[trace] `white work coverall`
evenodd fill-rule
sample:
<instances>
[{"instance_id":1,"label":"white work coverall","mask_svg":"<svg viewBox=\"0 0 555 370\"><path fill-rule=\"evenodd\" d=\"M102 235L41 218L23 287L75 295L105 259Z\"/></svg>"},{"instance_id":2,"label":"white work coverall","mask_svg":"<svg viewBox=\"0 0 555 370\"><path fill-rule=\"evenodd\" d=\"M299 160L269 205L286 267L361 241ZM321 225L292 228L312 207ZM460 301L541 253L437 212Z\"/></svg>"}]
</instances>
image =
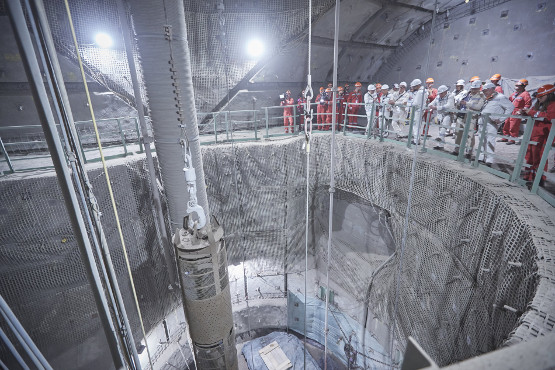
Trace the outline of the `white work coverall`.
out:
<instances>
[{"instance_id":1,"label":"white work coverall","mask_svg":"<svg viewBox=\"0 0 555 370\"><path fill-rule=\"evenodd\" d=\"M414 93L414 98L412 101L412 107L413 111L415 111L413 124L412 131L413 140L418 143L420 139L420 134L418 131L419 128L421 131L425 124L425 121L423 120L421 107L425 107L425 103L427 99L428 94L426 89L421 86L419 90ZM418 126L420 122L420 127Z\"/></svg>"},{"instance_id":2,"label":"white work coverall","mask_svg":"<svg viewBox=\"0 0 555 370\"><path fill-rule=\"evenodd\" d=\"M484 161L489 164L493 163L494 157L496 137L499 125L506 117L499 117L498 114L511 114L514 107L512 103L505 95L495 92L494 94L484 105L481 112L482 114L478 121L479 129L479 135L482 135L485 119L484 114L489 114L489 120L486 127L486 134L479 158L479 160Z\"/></svg>"},{"instance_id":3,"label":"white work coverall","mask_svg":"<svg viewBox=\"0 0 555 370\"><path fill-rule=\"evenodd\" d=\"M394 106L393 111L392 124L393 128L398 134L402 134L402 127L404 126L406 119L406 109L403 105L407 105L408 103L410 92L406 91L402 93L399 92L397 97L394 99L396 106Z\"/></svg>"},{"instance_id":4,"label":"white work coverall","mask_svg":"<svg viewBox=\"0 0 555 370\"><path fill-rule=\"evenodd\" d=\"M364 96L365 109L367 118L367 125L365 134L368 135L368 131L372 129L374 126L374 117L372 117L372 106L375 100L375 102L374 115L377 108L378 101L377 100L377 95L375 92L371 94L369 90Z\"/></svg>"},{"instance_id":5,"label":"white work coverall","mask_svg":"<svg viewBox=\"0 0 555 370\"><path fill-rule=\"evenodd\" d=\"M439 93L436 97L427 107L434 106L437 108L437 118L440 126L439 133L439 137L435 140L439 142L438 147L443 148L445 143L446 129L451 127L451 117L450 113L444 111L446 110L454 108L454 99L451 94L447 93L442 99Z\"/></svg>"}]
</instances>

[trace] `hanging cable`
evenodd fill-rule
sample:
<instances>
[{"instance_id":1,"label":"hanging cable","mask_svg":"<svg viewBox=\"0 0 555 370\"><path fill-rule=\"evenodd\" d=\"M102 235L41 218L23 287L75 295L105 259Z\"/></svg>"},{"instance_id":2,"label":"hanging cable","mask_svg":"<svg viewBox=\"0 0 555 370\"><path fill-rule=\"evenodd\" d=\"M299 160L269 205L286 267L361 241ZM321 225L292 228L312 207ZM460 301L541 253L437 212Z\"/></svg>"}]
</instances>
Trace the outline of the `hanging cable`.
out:
<instances>
[{"instance_id":1,"label":"hanging cable","mask_svg":"<svg viewBox=\"0 0 555 370\"><path fill-rule=\"evenodd\" d=\"M416 164L418 151L418 145L415 145L411 169L411 176L409 186L407 201L407 207L404 224L402 241L399 256L398 270L395 279L395 291L393 313L392 318L390 340L390 352L391 368L393 368L393 352L395 332L397 308L399 296L400 285L400 281L403 270L403 260L407 239L409 222L411 209L412 193L413 193ZM426 77L428 75L430 59L430 54L432 43L432 39L436 16L439 10L438 5L438 0L436 0L434 6L434 11L432 15L432 19L430 33L430 38L427 56L427 60L425 72ZM422 114L424 103L426 97L424 95L420 106L417 129L417 135L420 135L422 119Z\"/></svg>"},{"instance_id":2,"label":"hanging cable","mask_svg":"<svg viewBox=\"0 0 555 370\"><path fill-rule=\"evenodd\" d=\"M304 130L305 134L305 140L304 147L306 151L306 204L305 227L305 263L304 286L304 327L303 354L304 368L306 368L307 338L307 286L308 264L309 225L310 193L310 148L312 137L312 132L313 126L312 121L313 113L311 105L311 101L313 97L313 90L311 84L311 52L312 30L312 0L308 0L309 4L308 23L309 34L308 39L308 46L307 85L304 91L305 97L306 99L304 112L305 116Z\"/></svg>"},{"instance_id":3,"label":"hanging cable","mask_svg":"<svg viewBox=\"0 0 555 370\"><path fill-rule=\"evenodd\" d=\"M329 297L330 293L329 284L330 252L333 235L333 209L334 203L335 181L334 173L335 169L335 152L336 148L335 141L336 128L337 88L338 53L339 22L340 8L340 0L336 0L335 11L334 51L333 75L332 110L332 127L330 157L330 176L329 199L328 231L327 254L326 279L326 294L325 317L325 330L324 357L324 370L327 370L327 346L329 328L328 323Z\"/></svg>"},{"instance_id":4,"label":"hanging cable","mask_svg":"<svg viewBox=\"0 0 555 370\"><path fill-rule=\"evenodd\" d=\"M150 365L153 369L153 365L144 327L144 325L136 291L124 238L115 200L103 151L98 128L96 121L94 112L82 61L80 56L78 44L70 9L69 7L68 0L64 0L65 5L76 53L77 58L83 82L95 133L98 147L110 197L114 213L116 224L123 250L124 257L136 307L145 344Z\"/></svg>"}]
</instances>

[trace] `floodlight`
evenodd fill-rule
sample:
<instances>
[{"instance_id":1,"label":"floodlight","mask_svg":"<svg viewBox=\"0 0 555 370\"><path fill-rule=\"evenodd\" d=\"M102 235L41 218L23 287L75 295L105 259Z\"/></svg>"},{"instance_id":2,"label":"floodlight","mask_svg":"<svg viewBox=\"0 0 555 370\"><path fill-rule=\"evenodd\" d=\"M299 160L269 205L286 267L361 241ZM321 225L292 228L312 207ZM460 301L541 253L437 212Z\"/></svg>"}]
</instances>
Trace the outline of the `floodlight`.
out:
<instances>
[{"instance_id":1,"label":"floodlight","mask_svg":"<svg viewBox=\"0 0 555 370\"><path fill-rule=\"evenodd\" d=\"M264 44L258 39L253 39L248 42L247 46L247 50L248 54L252 57L260 57L264 52Z\"/></svg>"},{"instance_id":2,"label":"floodlight","mask_svg":"<svg viewBox=\"0 0 555 370\"><path fill-rule=\"evenodd\" d=\"M111 37L108 34L104 33L98 33L95 37L95 43L98 47L103 48L109 48L113 45L113 41Z\"/></svg>"}]
</instances>

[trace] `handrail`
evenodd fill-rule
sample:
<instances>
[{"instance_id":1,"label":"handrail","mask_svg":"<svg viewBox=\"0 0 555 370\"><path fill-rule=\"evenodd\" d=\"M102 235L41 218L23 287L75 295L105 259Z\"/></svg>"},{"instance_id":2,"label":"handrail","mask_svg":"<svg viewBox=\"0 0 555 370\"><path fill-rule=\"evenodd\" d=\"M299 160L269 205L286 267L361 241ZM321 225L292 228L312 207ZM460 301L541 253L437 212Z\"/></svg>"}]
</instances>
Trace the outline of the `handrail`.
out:
<instances>
[{"instance_id":1,"label":"handrail","mask_svg":"<svg viewBox=\"0 0 555 370\"><path fill-rule=\"evenodd\" d=\"M423 122L423 131L427 132L431 125L453 130L460 138L459 144L443 143L447 146L455 146L451 152L431 148L425 135L422 139L413 137L413 127L416 122L416 110L407 105L374 101L370 107L370 116L373 121L368 124L365 103L355 103L343 102L342 121L337 120L338 132L346 136L352 136L405 145L410 149L414 142L419 143L420 151L457 161L496 175L511 182L530 187L532 193L537 194L555 207L555 196L540 187L540 183L549 154L550 145L546 145L535 179L531 184L521 179L522 168L529 170L530 165L523 162L529 146L540 144L530 139L535 122L544 119L520 115L494 114L502 120L509 117L523 120L526 127L524 134L517 139L522 142L516 158L511 158L508 164L514 165L514 169L508 172L504 172L481 163L479 159L483 146L488 135L486 131L487 124L483 124L481 130L476 131L473 126L479 118L488 122L488 115L469 110L447 109L440 113L447 114L464 114L463 125L453 116L454 121L450 127L440 124L433 124L430 113L427 120ZM211 116L210 120L201 126L210 130L201 134L202 145L235 141L248 141L287 136L298 135L303 128L297 110L297 104L289 106L269 106L258 109L218 112L199 112L198 116ZM113 122L112 139L119 137L110 148L119 148L124 151L113 155L109 158L122 157L143 152L142 136L137 123L137 117L119 117L97 120L101 122ZM37 144L42 141L6 141L0 134L0 164L5 162L8 171L0 171L0 175L16 172L48 168L52 165L24 167L18 163L48 157L48 155L34 156L20 156L13 147ZM384 107L402 107L403 116L398 118L401 126L408 130L407 142L389 138L389 134L393 135L397 133L388 127L393 119L382 114ZM284 108L293 108L293 128L290 133L285 133L283 124ZM0 130L16 130L42 127L39 125L27 125L23 126L3 126ZM88 158L84 155L92 150L82 148L83 158L88 161L96 161L96 158ZM478 136L478 144L473 146L468 141L473 135ZM356 117L361 122L355 125L348 122L350 117ZM349 113L349 106L359 106L358 113ZM546 143L552 143L555 130L551 131ZM321 124L314 123L314 131L325 129ZM470 151L476 155L471 161L464 154ZM332 113L315 113L315 121L319 115L326 117ZM86 125L90 121L78 121L79 126ZM495 134L495 138L509 138L501 134ZM78 131L78 140L82 140L83 133ZM499 153L488 153L493 157L498 157ZM265 130L263 136L258 133L259 129ZM135 143L139 146L138 150L132 148ZM27 152L33 152L33 148L28 148ZM130 136L125 136L130 132L135 132ZM253 115L245 119L244 115ZM323 123L326 127L332 123ZM36 136L41 133L31 133ZM310 105L320 104L315 102Z\"/></svg>"}]
</instances>

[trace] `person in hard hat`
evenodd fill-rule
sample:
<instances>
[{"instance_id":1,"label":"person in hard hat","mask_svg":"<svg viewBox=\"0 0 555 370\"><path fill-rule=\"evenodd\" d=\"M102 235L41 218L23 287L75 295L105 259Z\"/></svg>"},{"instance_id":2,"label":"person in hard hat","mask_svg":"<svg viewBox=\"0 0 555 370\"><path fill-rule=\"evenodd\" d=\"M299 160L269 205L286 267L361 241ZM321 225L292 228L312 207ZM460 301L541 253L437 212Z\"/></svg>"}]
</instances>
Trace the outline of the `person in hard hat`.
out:
<instances>
[{"instance_id":1,"label":"person in hard hat","mask_svg":"<svg viewBox=\"0 0 555 370\"><path fill-rule=\"evenodd\" d=\"M464 113L460 118L462 122L461 126L463 129L466 122L466 114L472 114L472 118L470 122L470 126L468 129L468 134L467 145L465 149L465 154L469 160L475 145L475 139L478 128L478 123L479 113L482 109L486 101L485 95L481 92L482 84L481 80L475 79L470 85L470 91L459 103L460 109L468 111L468 113ZM459 148L464 132L465 131L459 131L460 138L457 138L455 142L456 145L455 149L458 153Z\"/></svg>"},{"instance_id":2,"label":"person in hard hat","mask_svg":"<svg viewBox=\"0 0 555 370\"><path fill-rule=\"evenodd\" d=\"M485 137L482 141L483 145L481 149L480 155L478 160L483 162L487 165L491 167L494 160L496 138L498 128L505 118L498 115L509 115L513 108L513 104L506 96L495 91L495 84L488 82L482 86L483 92L486 98L486 102L482 108L482 114L478 121L478 128L480 136L484 134L484 124L485 126Z\"/></svg>"},{"instance_id":3,"label":"person in hard hat","mask_svg":"<svg viewBox=\"0 0 555 370\"><path fill-rule=\"evenodd\" d=\"M419 126L424 127L425 123L422 118L423 118L422 111L425 107L425 103L427 100L427 89L424 88L420 79L414 79L410 84L414 97L411 104L411 109L415 112L413 126L412 125L413 144L419 143L420 137L418 131Z\"/></svg>"},{"instance_id":4,"label":"person in hard hat","mask_svg":"<svg viewBox=\"0 0 555 370\"><path fill-rule=\"evenodd\" d=\"M453 113L452 116L453 123L452 124L454 130L453 134L455 135L455 149L453 154L457 154L460 143L462 139L465 120L464 122L465 114L463 113ZM464 110L464 107L461 107L461 102L470 94L465 88L465 80L459 79L455 84L455 89L452 94L456 110Z\"/></svg>"},{"instance_id":5,"label":"person in hard hat","mask_svg":"<svg viewBox=\"0 0 555 370\"><path fill-rule=\"evenodd\" d=\"M555 86L552 84L547 84L537 89L537 103L531 108L522 108L522 113L537 118L544 118L535 122L530 139L538 144L528 146L526 156L526 163L530 165L529 172L525 174L525 180L532 181L535 179L544 150L547 144L549 150L550 143L546 143L549 133L552 128L552 124L551 120L555 119ZM542 185L546 178L543 174L539 184ZM547 171L548 165L546 161L544 171Z\"/></svg>"},{"instance_id":6,"label":"person in hard hat","mask_svg":"<svg viewBox=\"0 0 555 370\"><path fill-rule=\"evenodd\" d=\"M392 119L392 125L393 129L397 132L397 139L402 138L403 136L402 129L405 125L407 112L406 113L406 108L408 104L409 94L407 90L407 83L403 81L399 85L399 90L393 99L391 99L389 103L392 105L394 105Z\"/></svg>"},{"instance_id":7,"label":"person in hard hat","mask_svg":"<svg viewBox=\"0 0 555 370\"><path fill-rule=\"evenodd\" d=\"M433 88L434 83L434 79L430 77L426 81L427 99L426 104L428 105L436 98L437 94L437 89ZM431 122L435 112L431 112L430 110L425 110L423 119L427 126L423 127L422 134L423 135L428 135L429 126L429 122Z\"/></svg>"},{"instance_id":8,"label":"person in hard hat","mask_svg":"<svg viewBox=\"0 0 555 370\"><path fill-rule=\"evenodd\" d=\"M317 128L318 130L322 129L324 121L325 121L325 111L326 105L325 89L324 87L320 87L320 92L316 97L315 102L317 105Z\"/></svg>"},{"instance_id":9,"label":"person in hard hat","mask_svg":"<svg viewBox=\"0 0 555 370\"><path fill-rule=\"evenodd\" d=\"M528 83L529 82L525 79L518 80L515 85L516 91L508 98L513 104L514 108L512 111L511 115L521 115L522 109L526 108L527 109L531 107L532 101L530 94L525 90ZM520 129L521 119L509 117L505 121L503 129L503 135L513 138L519 137L520 133ZM515 144L517 142L513 139L501 138L498 142L506 142L507 145Z\"/></svg>"},{"instance_id":10,"label":"person in hard hat","mask_svg":"<svg viewBox=\"0 0 555 370\"><path fill-rule=\"evenodd\" d=\"M374 112L376 112L377 104L379 103L375 85L369 84L367 93L364 96L364 103L365 111L367 118L367 125L365 134L368 136L369 130L374 130L375 126L375 118L376 114L372 115L372 109L374 106Z\"/></svg>"},{"instance_id":11,"label":"person in hard hat","mask_svg":"<svg viewBox=\"0 0 555 370\"><path fill-rule=\"evenodd\" d=\"M438 143L433 149L443 149L445 144L445 138L447 129L451 129L451 114L445 110L454 109L455 105L453 96L449 94L449 90L447 86L441 85L437 90L438 93L436 97L428 106L428 107L432 112L436 112L436 117L440 126L439 135L436 139Z\"/></svg>"},{"instance_id":12,"label":"person in hard hat","mask_svg":"<svg viewBox=\"0 0 555 370\"><path fill-rule=\"evenodd\" d=\"M491 78L490 76L490 81L495 85L496 85L495 91L502 94L504 93L502 88L499 82L500 82L502 76L499 74L494 74Z\"/></svg>"},{"instance_id":13,"label":"person in hard hat","mask_svg":"<svg viewBox=\"0 0 555 370\"><path fill-rule=\"evenodd\" d=\"M359 82L355 82L355 90L347 97L348 109L349 118L348 119L350 125L358 125L358 117L357 117L360 107L360 105L363 101L363 96L361 90L362 84Z\"/></svg>"},{"instance_id":14,"label":"person in hard hat","mask_svg":"<svg viewBox=\"0 0 555 370\"><path fill-rule=\"evenodd\" d=\"M339 129L343 123L344 115L344 104L345 100L344 89L343 85L338 87L338 92L336 100L336 130L340 130Z\"/></svg>"},{"instance_id":15,"label":"person in hard hat","mask_svg":"<svg viewBox=\"0 0 555 370\"><path fill-rule=\"evenodd\" d=\"M306 99L306 95L304 89L297 100L297 112L299 116L299 121L298 119L299 125L299 132L303 130L304 129L305 117L305 109L307 100Z\"/></svg>"},{"instance_id":16,"label":"person in hard hat","mask_svg":"<svg viewBox=\"0 0 555 370\"><path fill-rule=\"evenodd\" d=\"M381 95L379 99L380 101L380 108L378 120L380 127L383 131L382 132L383 136L388 136L390 131L392 130L391 121L392 116L393 112L393 106L388 102L392 99L392 95L389 91L389 85L383 84L381 88Z\"/></svg>"},{"instance_id":17,"label":"person in hard hat","mask_svg":"<svg viewBox=\"0 0 555 370\"><path fill-rule=\"evenodd\" d=\"M330 130L331 128L332 121L333 105L333 98L332 87L328 87L326 90L326 102L325 121L324 125L322 129L325 130Z\"/></svg>"},{"instance_id":18,"label":"person in hard hat","mask_svg":"<svg viewBox=\"0 0 555 370\"><path fill-rule=\"evenodd\" d=\"M287 90L283 98L280 103L280 106L284 106L284 119L285 133L294 132L294 128L293 107L295 103L294 99L291 96L291 91Z\"/></svg>"}]
</instances>

